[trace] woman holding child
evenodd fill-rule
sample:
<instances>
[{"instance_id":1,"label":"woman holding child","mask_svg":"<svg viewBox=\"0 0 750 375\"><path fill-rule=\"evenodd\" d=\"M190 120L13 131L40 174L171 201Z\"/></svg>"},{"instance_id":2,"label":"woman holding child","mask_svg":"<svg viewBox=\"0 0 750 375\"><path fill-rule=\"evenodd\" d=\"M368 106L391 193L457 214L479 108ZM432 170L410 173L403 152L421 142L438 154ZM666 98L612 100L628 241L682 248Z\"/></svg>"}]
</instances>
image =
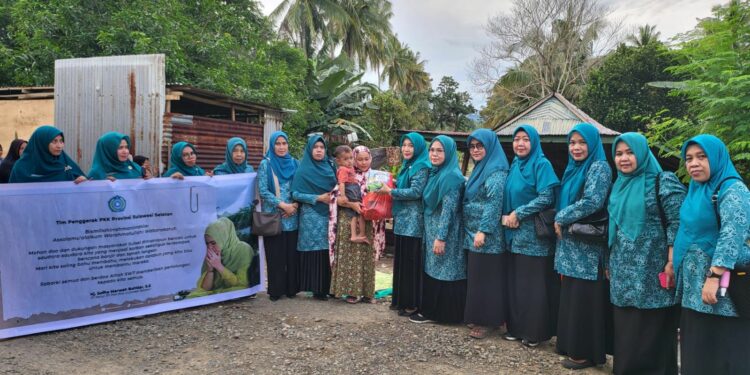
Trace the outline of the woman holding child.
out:
<instances>
[{"instance_id":1,"label":"woman holding child","mask_svg":"<svg viewBox=\"0 0 750 375\"><path fill-rule=\"evenodd\" d=\"M339 146L335 153L337 164L341 171L338 175L339 186L334 192L333 204L339 209L332 209L329 231L329 243L332 244L330 255L332 270L331 293L340 298L345 296L348 303L357 303L364 299L372 302L374 296L375 282L375 265L376 255L381 253L385 245L385 229L383 221L361 221L361 202L366 193L367 177L372 162L370 150L364 146L355 147L353 151L347 146ZM349 172L353 169L353 177Z\"/></svg>"}]
</instances>

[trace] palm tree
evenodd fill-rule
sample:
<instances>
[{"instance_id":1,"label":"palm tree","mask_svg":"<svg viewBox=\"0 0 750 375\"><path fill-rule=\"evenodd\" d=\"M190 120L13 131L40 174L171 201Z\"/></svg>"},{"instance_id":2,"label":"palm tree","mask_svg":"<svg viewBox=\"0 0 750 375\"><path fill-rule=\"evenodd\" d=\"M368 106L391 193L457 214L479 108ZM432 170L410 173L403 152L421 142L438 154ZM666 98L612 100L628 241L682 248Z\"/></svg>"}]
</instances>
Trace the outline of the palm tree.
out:
<instances>
[{"instance_id":1,"label":"palm tree","mask_svg":"<svg viewBox=\"0 0 750 375\"><path fill-rule=\"evenodd\" d=\"M638 28L638 33L630 35L626 38L626 41L632 43L636 47L642 47L655 42L659 42L660 32L656 31L656 25L649 25L647 24Z\"/></svg>"},{"instance_id":2,"label":"palm tree","mask_svg":"<svg viewBox=\"0 0 750 375\"><path fill-rule=\"evenodd\" d=\"M336 0L283 0L269 16L273 23L279 21L279 34L291 41L305 52L305 57L312 58L318 44L327 41L330 37L328 30L327 23L332 21L341 22L349 17Z\"/></svg>"},{"instance_id":3,"label":"palm tree","mask_svg":"<svg viewBox=\"0 0 750 375\"><path fill-rule=\"evenodd\" d=\"M332 35L331 41L341 48L341 52L357 63L358 67L362 69L369 67L377 69L392 56L391 41L394 37L391 28L390 20L393 15L391 2L387 0L339 0L339 4L348 17L332 19L328 25Z\"/></svg>"},{"instance_id":4,"label":"palm tree","mask_svg":"<svg viewBox=\"0 0 750 375\"><path fill-rule=\"evenodd\" d=\"M402 95L406 93L415 92L423 92L430 89L431 80L429 75L425 70L426 60L420 60L420 54L412 51L408 45L396 41L397 45L397 51L391 60L386 63L381 78L383 81L387 77L390 88L395 92Z\"/></svg>"}]
</instances>

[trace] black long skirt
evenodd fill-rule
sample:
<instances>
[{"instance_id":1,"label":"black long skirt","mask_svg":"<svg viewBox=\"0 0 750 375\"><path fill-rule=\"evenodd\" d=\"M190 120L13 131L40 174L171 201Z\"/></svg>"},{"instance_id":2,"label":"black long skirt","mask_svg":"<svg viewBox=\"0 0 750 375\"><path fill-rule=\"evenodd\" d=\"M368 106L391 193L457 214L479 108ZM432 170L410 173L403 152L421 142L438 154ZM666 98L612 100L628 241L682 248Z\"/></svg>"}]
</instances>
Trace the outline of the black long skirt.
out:
<instances>
[{"instance_id":1,"label":"black long skirt","mask_svg":"<svg viewBox=\"0 0 750 375\"><path fill-rule=\"evenodd\" d=\"M562 278L558 324L557 331L557 352L576 360L586 359L598 365L606 363L606 353L611 352L612 342L612 306L609 299L609 283L601 276L595 281L580 279L566 276Z\"/></svg>"},{"instance_id":2,"label":"black long skirt","mask_svg":"<svg viewBox=\"0 0 750 375\"><path fill-rule=\"evenodd\" d=\"M466 297L466 288L467 284L466 280L446 281L435 279L424 273L423 276L423 293L421 309L421 314L428 319L443 323L458 323L463 322Z\"/></svg>"},{"instance_id":3,"label":"black long skirt","mask_svg":"<svg viewBox=\"0 0 750 375\"><path fill-rule=\"evenodd\" d=\"M510 254L508 277L510 316L508 327L509 335L532 342L539 342L551 339L556 334L560 295L560 277L554 270L554 256L538 257L519 254Z\"/></svg>"},{"instance_id":4,"label":"black long skirt","mask_svg":"<svg viewBox=\"0 0 750 375\"><path fill-rule=\"evenodd\" d=\"M422 293L423 255L422 238L406 236L394 235L395 246L392 301L391 306L401 309L411 309L419 307Z\"/></svg>"},{"instance_id":5,"label":"black long skirt","mask_svg":"<svg viewBox=\"0 0 750 375\"><path fill-rule=\"evenodd\" d=\"M485 254L468 251L466 305L464 316L464 322L487 327L500 327L506 322L509 315L508 306L507 283L507 265L508 253L494 254Z\"/></svg>"},{"instance_id":6,"label":"black long skirt","mask_svg":"<svg viewBox=\"0 0 750 375\"><path fill-rule=\"evenodd\" d=\"M300 256L297 250L297 245L298 231L294 231L282 232L277 236L264 237L264 242L267 266L268 292L269 296L277 298L283 295L292 296L296 295L299 291L299 270Z\"/></svg>"},{"instance_id":7,"label":"black long skirt","mask_svg":"<svg viewBox=\"0 0 750 375\"><path fill-rule=\"evenodd\" d=\"M310 291L315 295L326 295L330 293L331 273L328 248L323 250L309 251L299 251L300 257L300 291Z\"/></svg>"},{"instance_id":8,"label":"black long skirt","mask_svg":"<svg viewBox=\"0 0 750 375\"><path fill-rule=\"evenodd\" d=\"M748 340L750 336L750 319L726 317L702 313L682 307L680 324L681 374L686 375L710 374L715 375L731 375L750 374L750 344Z\"/></svg>"},{"instance_id":9,"label":"black long skirt","mask_svg":"<svg viewBox=\"0 0 750 375\"><path fill-rule=\"evenodd\" d=\"M675 307L652 309L640 309L632 307L622 307L614 306L614 354L613 373L620 375L630 374L637 375L666 375L678 373L677 358L677 330L679 319L679 309Z\"/></svg>"}]
</instances>

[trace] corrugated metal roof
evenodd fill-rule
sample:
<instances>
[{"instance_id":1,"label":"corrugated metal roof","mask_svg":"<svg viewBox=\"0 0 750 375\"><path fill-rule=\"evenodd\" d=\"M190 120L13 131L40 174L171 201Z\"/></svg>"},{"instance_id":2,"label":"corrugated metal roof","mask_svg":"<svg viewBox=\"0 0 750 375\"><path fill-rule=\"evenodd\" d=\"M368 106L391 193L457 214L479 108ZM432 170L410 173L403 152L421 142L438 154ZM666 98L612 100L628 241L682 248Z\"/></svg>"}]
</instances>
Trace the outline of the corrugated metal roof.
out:
<instances>
[{"instance_id":1,"label":"corrugated metal roof","mask_svg":"<svg viewBox=\"0 0 750 375\"><path fill-rule=\"evenodd\" d=\"M157 166L161 164L162 124L165 107L165 55L161 54L145 55L119 56L56 60L55 65L55 125L64 132L67 152L76 160L86 172L90 168L97 140L104 132L115 131L129 135L131 139L131 153L146 156Z\"/></svg>"},{"instance_id":2,"label":"corrugated metal roof","mask_svg":"<svg viewBox=\"0 0 750 375\"><path fill-rule=\"evenodd\" d=\"M586 122L591 124L598 128L601 135L608 136L618 136L620 133L604 126L589 116L558 93L553 93L537 102L521 113L506 122L501 124L495 128L496 133L501 136L511 136L513 132L519 125L526 124L534 126L541 136L566 136L573 126L582 122Z\"/></svg>"}]
</instances>

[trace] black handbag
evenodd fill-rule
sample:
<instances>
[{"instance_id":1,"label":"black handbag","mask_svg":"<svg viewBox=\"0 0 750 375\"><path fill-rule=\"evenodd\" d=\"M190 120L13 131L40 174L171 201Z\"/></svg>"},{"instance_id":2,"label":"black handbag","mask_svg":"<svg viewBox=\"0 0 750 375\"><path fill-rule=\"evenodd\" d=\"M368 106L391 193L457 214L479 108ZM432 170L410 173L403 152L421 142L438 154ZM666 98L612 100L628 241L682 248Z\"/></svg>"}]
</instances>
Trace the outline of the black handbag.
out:
<instances>
[{"instance_id":1,"label":"black handbag","mask_svg":"<svg viewBox=\"0 0 750 375\"><path fill-rule=\"evenodd\" d=\"M547 209L537 213L534 218L535 231L537 238L544 239L552 239L556 237L556 234L554 228L554 220L556 213L556 209Z\"/></svg>"},{"instance_id":2,"label":"black handbag","mask_svg":"<svg viewBox=\"0 0 750 375\"><path fill-rule=\"evenodd\" d=\"M571 224L568 228L568 232L571 236L581 240L592 242L608 242L609 214L605 203L605 206L594 213ZM577 201L581 199L583 194L583 188L579 193ZM607 191L607 198L609 194Z\"/></svg>"},{"instance_id":3,"label":"black handbag","mask_svg":"<svg viewBox=\"0 0 750 375\"><path fill-rule=\"evenodd\" d=\"M579 239L590 241L608 241L609 214L606 208L598 211L593 214L574 223L568 227L568 233L572 236Z\"/></svg>"},{"instance_id":4,"label":"black handbag","mask_svg":"<svg viewBox=\"0 0 750 375\"><path fill-rule=\"evenodd\" d=\"M252 234L259 236L275 236L281 233L281 213L276 210L273 212L262 212L258 210L260 202L256 199L254 202L257 208L252 213L252 221L251 230ZM271 169L270 173L274 174L273 176L275 187L276 197L280 199L280 188L278 180L276 176ZM257 192L257 181L256 184L256 195L260 195Z\"/></svg>"},{"instance_id":5,"label":"black handbag","mask_svg":"<svg viewBox=\"0 0 750 375\"><path fill-rule=\"evenodd\" d=\"M750 319L750 265L740 266L735 264L735 268L731 271L730 284L729 282L728 292L729 296L737 311L739 316L742 318Z\"/></svg>"}]
</instances>

